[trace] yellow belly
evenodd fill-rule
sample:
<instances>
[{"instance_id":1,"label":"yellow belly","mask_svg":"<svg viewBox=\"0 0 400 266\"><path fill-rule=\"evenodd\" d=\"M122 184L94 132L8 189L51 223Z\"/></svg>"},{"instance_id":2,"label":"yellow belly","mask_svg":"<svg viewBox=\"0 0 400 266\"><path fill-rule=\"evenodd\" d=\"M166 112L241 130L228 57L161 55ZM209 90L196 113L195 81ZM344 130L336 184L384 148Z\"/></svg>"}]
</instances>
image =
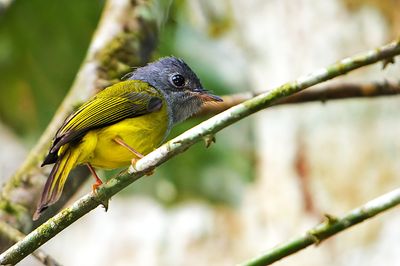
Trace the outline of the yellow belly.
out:
<instances>
[{"instance_id":1,"label":"yellow belly","mask_svg":"<svg viewBox=\"0 0 400 266\"><path fill-rule=\"evenodd\" d=\"M131 147L143 155L145 155L149 153L159 146L167 133L168 127L168 117L166 108L162 108L160 111L134 118L127 119L112 125L103 128L90 131L83 137L78 148L82 151L77 164L88 163L95 167L109 169L117 168L129 165L132 159L137 157L130 151L113 140L116 138L120 138Z\"/></svg>"}]
</instances>

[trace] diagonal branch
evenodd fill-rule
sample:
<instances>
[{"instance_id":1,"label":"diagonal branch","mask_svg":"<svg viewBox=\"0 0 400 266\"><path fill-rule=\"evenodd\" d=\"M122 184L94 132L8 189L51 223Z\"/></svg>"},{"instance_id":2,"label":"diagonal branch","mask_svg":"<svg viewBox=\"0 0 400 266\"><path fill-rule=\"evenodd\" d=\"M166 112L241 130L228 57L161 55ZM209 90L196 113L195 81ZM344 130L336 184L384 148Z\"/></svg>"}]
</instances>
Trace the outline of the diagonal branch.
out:
<instances>
[{"instance_id":1,"label":"diagonal branch","mask_svg":"<svg viewBox=\"0 0 400 266\"><path fill-rule=\"evenodd\" d=\"M399 188L368 202L362 206L351 211L346 215L340 218L336 218L326 214L326 221L309 230L301 236L280 245L255 258L240 264L242 266L260 266L269 265L281 259L299 251L311 245L320 243L324 240L348 228L364 221L382 212L400 204L400 188Z\"/></svg>"},{"instance_id":2,"label":"diagonal branch","mask_svg":"<svg viewBox=\"0 0 400 266\"><path fill-rule=\"evenodd\" d=\"M6 235L8 239L14 242L16 242L24 238L26 234L24 234L18 230L12 227L8 224L6 222L0 221L0 232L3 236ZM50 256L43 251L44 250L36 249L32 254L34 257L44 265L58 266L61 265Z\"/></svg>"},{"instance_id":3,"label":"diagonal branch","mask_svg":"<svg viewBox=\"0 0 400 266\"><path fill-rule=\"evenodd\" d=\"M382 81L384 82L364 83L345 83L331 84L323 86L310 90L303 91L285 98L275 103L274 106L278 105L314 102L325 102L333 100L338 100L354 98L362 98L386 96L400 94L400 81L396 82ZM219 103L206 104L196 116L208 116L217 114L254 97L260 94L248 92L249 93L239 93L230 95L222 96L224 101Z\"/></svg>"},{"instance_id":4,"label":"diagonal branch","mask_svg":"<svg viewBox=\"0 0 400 266\"><path fill-rule=\"evenodd\" d=\"M400 40L373 50L368 51L352 57L346 58L325 68L315 71L292 82L287 83L268 92L264 93L231 108L205 121L166 143L137 162L135 167L132 166L114 178L110 179L107 183L100 187L96 194L88 194L77 201L70 207L65 209L33 231L20 241L0 255L0 264L15 264L38 248L61 231L86 214L101 204L106 205L111 197L127 186L167 160L186 150L191 146L205 137L216 133L226 127L250 115L271 105L277 101L309 87L333 78L347 73L353 70L375 63L381 60L388 60L400 54Z\"/></svg>"}]
</instances>

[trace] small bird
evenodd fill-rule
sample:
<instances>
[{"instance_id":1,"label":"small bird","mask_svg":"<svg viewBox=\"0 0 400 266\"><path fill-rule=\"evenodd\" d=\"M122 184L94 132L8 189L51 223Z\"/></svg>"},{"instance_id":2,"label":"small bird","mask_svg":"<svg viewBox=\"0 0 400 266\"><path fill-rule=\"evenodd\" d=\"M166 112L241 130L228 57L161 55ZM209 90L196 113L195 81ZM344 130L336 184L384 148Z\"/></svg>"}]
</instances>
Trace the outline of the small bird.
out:
<instances>
[{"instance_id":1,"label":"small bird","mask_svg":"<svg viewBox=\"0 0 400 266\"><path fill-rule=\"evenodd\" d=\"M45 185L33 219L37 220L46 208L57 201L60 197L66 180L71 170L77 165L86 164L96 181L92 188L94 192L103 183L93 168L113 169L133 164L138 160L155 149L165 140L173 126L195 114L205 102L218 102L223 100L204 89L196 75L183 60L173 57L166 57L142 67L138 68L127 75L125 80L104 89L89 100L68 117L58 130L53 140L52 145L42 165L54 164Z\"/></svg>"}]
</instances>

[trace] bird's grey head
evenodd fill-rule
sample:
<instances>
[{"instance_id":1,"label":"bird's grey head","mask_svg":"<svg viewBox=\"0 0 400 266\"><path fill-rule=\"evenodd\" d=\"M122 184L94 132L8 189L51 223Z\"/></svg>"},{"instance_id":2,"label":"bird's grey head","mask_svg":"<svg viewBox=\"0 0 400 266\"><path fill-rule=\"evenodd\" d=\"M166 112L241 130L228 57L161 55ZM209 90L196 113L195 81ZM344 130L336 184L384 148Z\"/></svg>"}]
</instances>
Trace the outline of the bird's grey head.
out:
<instances>
[{"instance_id":1,"label":"bird's grey head","mask_svg":"<svg viewBox=\"0 0 400 266\"><path fill-rule=\"evenodd\" d=\"M196 75L183 60L173 57L166 57L142 67L138 68L127 76L131 80L141 80L146 82L161 92L164 96L168 104L169 113L172 125L184 120L196 113L204 102L211 101L222 101L222 99L217 96L211 94L203 88L200 81Z\"/></svg>"}]
</instances>

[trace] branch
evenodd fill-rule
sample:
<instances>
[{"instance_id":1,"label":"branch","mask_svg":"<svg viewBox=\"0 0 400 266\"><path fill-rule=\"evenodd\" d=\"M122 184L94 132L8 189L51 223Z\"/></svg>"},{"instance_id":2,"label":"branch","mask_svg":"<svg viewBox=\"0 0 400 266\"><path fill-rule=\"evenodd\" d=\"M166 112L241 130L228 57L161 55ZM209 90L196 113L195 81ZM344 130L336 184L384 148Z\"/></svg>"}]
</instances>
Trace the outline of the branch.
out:
<instances>
[{"instance_id":1,"label":"branch","mask_svg":"<svg viewBox=\"0 0 400 266\"><path fill-rule=\"evenodd\" d=\"M0 221L0 232L3 236L7 236L7 239L12 240L10 241L16 242L24 238L25 236L23 233L12 227L8 224L6 222ZM60 264L54 260L51 256L48 255L43 251L39 249L32 253L33 256L44 265L58 266L62 264Z\"/></svg>"},{"instance_id":2,"label":"branch","mask_svg":"<svg viewBox=\"0 0 400 266\"><path fill-rule=\"evenodd\" d=\"M353 98L378 97L381 96L395 95L400 94L400 80L398 83L385 81L383 82L379 82L362 84L356 83L343 83L326 85L312 90L303 91L283 99L273 104L274 106L278 105L302 103L318 101L324 102L332 100L337 100ZM259 94L250 92L248 93L240 93L231 95L227 95L222 97L224 101L219 103L206 104L196 116L209 116L217 114L245 101Z\"/></svg>"},{"instance_id":3,"label":"branch","mask_svg":"<svg viewBox=\"0 0 400 266\"><path fill-rule=\"evenodd\" d=\"M36 203L41 193L49 169L40 167L41 162L50 145L52 137L68 115L73 111L74 107L85 101L99 90L109 85L125 73L131 70L131 66L142 65L147 62L157 43L158 29L163 18L163 13L159 12L160 4L155 0L132 1L128 0L113 1L109 0L105 6L97 29L92 40L86 56L70 90L63 101L52 120L33 149L17 171L7 182L1 192L0 199L0 219L9 221L12 226L24 232L30 232L37 224L32 224L32 214L36 207ZM84 171L79 174L73 183L73 187L65 189L66 194L61 198L59 203L49 213L44 215L43 219L49 214L56 212L71 196L84 181L88 171ZM39 224L44 220L40 219Z\"/></svg>"},{"instance_id":4,"label":"branch","mask_svg":"<svg viewBox=\"0 0 400 266\"><path fill-rule=\"evenodd\" d=\"M381 60L388 60L400 54L400 40L388 44L377 49L371 50L355 56L347 58L325 68L318 70L289 83L283 85L233 107L203 122L164 144L157 149L138 161L135 166L131 166L126 170L100 187L96 193L87 194L76 202L70 207L63 210L26 236L25 238L17 243L0 255L0 264L15 264L74 222L101 204L107 207L108 201L111 197L130 184L174 156L185 151L191 146L205 137L216 133L226 127L260 110L272 105L276 101L312 86L322 82L347 73L358 68L375 63Z\"/></svg>"},{"instance_id":5,"label":"branch","mask_svg":"<svg viewBox=\"0 0 400 266\"><path fill-rule=\"evenodd\" d=\"M326 214L326 220L322 223L309 230L301 236L285 243L281 244L262 255L238 265L245 266L260 266L269 265L279 260L303 249L313 244L319 245L324 240L348 228L364 221L382 212L400 204L400 188L399 188L368 202L362 206L351 211L346 215L341 218L336 218Z\"/></svg>"}]
</instances>

